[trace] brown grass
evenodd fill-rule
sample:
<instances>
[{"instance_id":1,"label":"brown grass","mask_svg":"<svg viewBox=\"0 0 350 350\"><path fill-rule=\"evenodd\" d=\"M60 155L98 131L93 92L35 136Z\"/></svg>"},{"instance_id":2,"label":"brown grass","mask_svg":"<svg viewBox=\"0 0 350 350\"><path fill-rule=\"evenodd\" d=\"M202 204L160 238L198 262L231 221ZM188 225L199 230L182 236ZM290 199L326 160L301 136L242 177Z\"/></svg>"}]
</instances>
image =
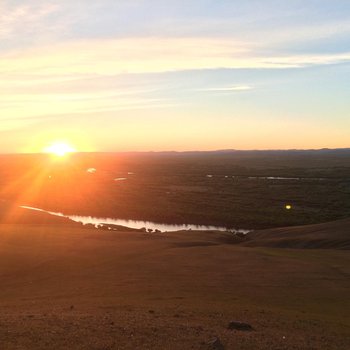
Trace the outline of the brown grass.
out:
<instances>
[{"instance_id":1,"label":"brown grass","mask_svg":"<svg viewBox=\"0 0 350 350\"><path fill-rule=\"evenodd\" d=\"M247 246L261 246L285 248L316 249L350 249L350 219L345 219L326 223L311 225L278 228L263 230L252 232L248 235L249 239L243 244Z\"/></svg>"},{"instance_id":2,"label":"brown grass","mask_svg":"<svg viewBox=\"0 0 350 350\"><path fill-rule=\"evenodd\" d=\"M216 335L228 349L346 349L350 347L349 291L350 257L346 251L251 248L226 243L225 234L212 232L184 232L157 234L110 232L85 228L76 225L20 224L2 224L0 228L0 349L208 349L207 342ZM228 331L227 324L232 320L247 322L254 326L255 332Z\"/></svg>"}]
</instances>

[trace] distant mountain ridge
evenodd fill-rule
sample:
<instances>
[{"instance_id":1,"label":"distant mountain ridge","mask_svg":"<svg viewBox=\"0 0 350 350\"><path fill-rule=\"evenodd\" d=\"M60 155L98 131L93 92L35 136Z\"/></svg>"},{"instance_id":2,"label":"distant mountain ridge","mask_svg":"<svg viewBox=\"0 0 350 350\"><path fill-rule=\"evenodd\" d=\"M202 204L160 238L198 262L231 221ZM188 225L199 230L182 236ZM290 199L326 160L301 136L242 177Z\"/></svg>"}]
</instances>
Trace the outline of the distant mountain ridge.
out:
<instances>
[{"instance_id":1,"label":"distant mountain ridge","mask_svg":"<svg viewBox=\"0 0 350 350\"><path fill-rule=\"evenodd\" d=\"M238 154L246 153L244 154L255 154L253 153L262 154L299 154L303 153L316 154L350 153L350 147L348 148L332 148L310 149L253 149L249 150L241 149L228 149L206 150L198 150L178 151L174 150L164 151L101 151L89 152L79 151L75 154L95 154L128 154L163 154L167 155L176 154ZM42 153L7 153L5 152L0 154L5 156L14 155L29 155L40 154ZM43 155L48 156L44 154Z\"/></svg>"}]
</instances>

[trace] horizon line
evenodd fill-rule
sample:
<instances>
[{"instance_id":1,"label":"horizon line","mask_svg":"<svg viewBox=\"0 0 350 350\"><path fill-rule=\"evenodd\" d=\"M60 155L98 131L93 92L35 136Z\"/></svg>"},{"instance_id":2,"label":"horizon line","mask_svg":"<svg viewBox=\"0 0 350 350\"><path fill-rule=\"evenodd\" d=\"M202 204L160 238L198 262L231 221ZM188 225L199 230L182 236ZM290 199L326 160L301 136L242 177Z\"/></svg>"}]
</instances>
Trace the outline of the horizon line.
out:
<instances>
[{"instance_id":1,"label":"horizon line","mask_svg":"<svg viewBox=\"0 0 350 350\"><path fill-rule=\"evenodd\" d=\"M248 152L285 152L296 151L300 152L307 151L338 151L350 150L350 146L348 147L344 147L330 148L326 147L320 148L290 148L282 149L284 148L268 149L224 149L202 150L183 150L185 151L169 150L155 151L151 150L145 151L85 151L67 152L71 155L78 154L112 154L116 153L121 154L146 154L153 153L151 154L172 153L213 153ZM0 155L49 155L48 153L44 152L0 152Z\"/></svg>"}]
</instances>

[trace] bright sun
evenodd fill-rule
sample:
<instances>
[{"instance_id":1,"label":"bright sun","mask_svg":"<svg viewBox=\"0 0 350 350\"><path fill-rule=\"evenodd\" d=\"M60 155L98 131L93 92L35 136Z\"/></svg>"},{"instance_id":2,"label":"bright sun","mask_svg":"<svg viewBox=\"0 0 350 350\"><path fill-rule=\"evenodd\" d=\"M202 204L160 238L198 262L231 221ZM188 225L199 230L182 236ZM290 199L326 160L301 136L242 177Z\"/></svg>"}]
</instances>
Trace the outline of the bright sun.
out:
<instances>
[{"instance_id":1,"label":"bright sun","mask_svg":"<svg viewBox=\"0 0 350 350\"><path fill-rule=\"evenodd\" d=\"M73 147L66 143L60 142L56 142L58 143L54 143L48 147L44 149L44 152L49 153L55 155L59 157L63 157L64 156L68 153L76 152L76 151Z\"/></svg>"}]
</instances>

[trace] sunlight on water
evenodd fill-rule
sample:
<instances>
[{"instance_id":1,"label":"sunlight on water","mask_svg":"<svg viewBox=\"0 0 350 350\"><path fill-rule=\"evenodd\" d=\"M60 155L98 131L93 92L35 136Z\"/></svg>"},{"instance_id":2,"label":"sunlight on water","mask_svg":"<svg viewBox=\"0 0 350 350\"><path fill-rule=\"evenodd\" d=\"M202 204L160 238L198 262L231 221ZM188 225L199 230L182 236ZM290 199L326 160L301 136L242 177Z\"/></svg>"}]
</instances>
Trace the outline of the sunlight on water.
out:
<instances>
[{"instance_id":1,"label":"sunlight on water","mask_svg":"<svg viewBox=\"0 0 350 350\"><path fill-rule=\"evenodd\" d=\"M300 177L290 177L270 176L245 176L235 175L237 176L232 176L232 178L240 178L244 179L246 178L250 180L279 180L283 181L287 180L294 181L320 181L327 180L326 178L322 178Z\"/></svg>"},{"instance_id":2,"label":"sunlight on water","mask_svg":"<svg viewBox=\"0 0 350 350\"><path fill-rule=\"evenodd\" d=\"M26 206L20 206L20 208L37 211L43 212L52 215L67 218L75 222L81 223L85 225L87 224L91 224L98 227L104 224L109 225L115 225L124 226L129 228L140 229L144 228L148 230L158 230L163 232L168 231L193 230L207 231L208 230L225 231L229 231L235 233L241 233L246 234L251 230L241 229L229 229L225 227L213 226L200 225L188 224L171 224L157 223L149 221L132 220L128 220L111 218L99 218L90 216L68 215L64 215L63 213L48 211L42 209Z\"/></svg>"},{"instance_id":3,"label":"sunlight on water","mask_svg":"<svg viewBox=\"0 0 350 350\"><path fill-rule=\"evenodd\" d=\"M124 177L119 177L121 178L115 178L114 181L124 181L128 179Z\"/></svg>"}]
</instances>

